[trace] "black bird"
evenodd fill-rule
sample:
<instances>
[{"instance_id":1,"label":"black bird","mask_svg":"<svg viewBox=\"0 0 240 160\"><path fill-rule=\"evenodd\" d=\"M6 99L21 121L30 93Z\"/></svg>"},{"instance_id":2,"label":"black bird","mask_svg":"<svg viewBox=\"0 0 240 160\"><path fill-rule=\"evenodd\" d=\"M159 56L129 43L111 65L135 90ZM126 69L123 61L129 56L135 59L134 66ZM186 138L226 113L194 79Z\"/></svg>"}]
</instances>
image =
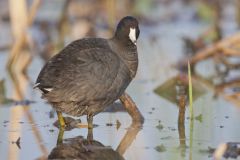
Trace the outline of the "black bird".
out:
<instances>
[{"instance_id":1,"label":"black bird","mask_svg":"<svg viewBox=\"0 0 240 160\"><path fill-rule=\"evenodd\" d=\"M78 116L87 115L87 119L89 128L92 128L93 116L102 111L108 106L118 99L122 95L129 84L135 76L138 65L138 56L136 42L140 33L138 22L134 17L128 16L120 20L115 33L111 39L95 38L85 38L74 41L67 46L57 54L50 59L42 69L36 81L34 88L39 88L42 92L42 98L46 99L56 110L58 114L58 117L61 127L65 126L64 120L61 113L63 112L72 116Z\"/></svg>"},{"instance_id":2,"label":"black bird","mask_svg":"<svg viewBox=\"0 0 240 160\"><path fill-rule=\"evenodd\" d=\"M119 153L108 146L104 146L101 142L94 140L91 141L91 144L89 144L89 141L81 136L79 136L72 138L64 139L64 143L57 144L55 148L54 147L48 156L48 159L55 159L53 160L60 159L69 159L88 160L124 160L124 159Z\"/></svg>"}]
</instances>

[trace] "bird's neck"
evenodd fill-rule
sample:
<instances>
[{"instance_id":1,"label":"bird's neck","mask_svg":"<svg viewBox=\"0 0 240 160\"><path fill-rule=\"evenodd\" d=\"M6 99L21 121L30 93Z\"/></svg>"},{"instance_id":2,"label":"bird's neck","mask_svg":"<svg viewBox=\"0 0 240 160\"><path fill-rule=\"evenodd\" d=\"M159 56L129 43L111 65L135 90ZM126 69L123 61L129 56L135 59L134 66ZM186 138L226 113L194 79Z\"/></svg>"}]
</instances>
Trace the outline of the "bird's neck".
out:
<instances>
[{"instance_id":1,"label":"bird's neck","mask_svg":"<svg viewBox=\"0 0 240 160\"><path fill-rule=\"evenodd\" d=\"M137 46L134 44L129 40L124 42L123 40L119 40L118 38L112 38L110 41L110 45L112 49L121 59L128 68L131 74L132 79L135 76L137 70L138 64L138 59Z\"/></svg>"},{"instance_id":2,"label":"bird's neck","mask_svg":"<svg viewBox=\"0 0 240 160\"><path fill-rule=\"evenodd\" d=\"M128 36L123 36L116 33L114 37L112 39L115 43L121 45L122 47L126 47L128 48L131 47L129 48L133 47L133 48L137 46L130 40Z\"/></svg>"}]
</instances>

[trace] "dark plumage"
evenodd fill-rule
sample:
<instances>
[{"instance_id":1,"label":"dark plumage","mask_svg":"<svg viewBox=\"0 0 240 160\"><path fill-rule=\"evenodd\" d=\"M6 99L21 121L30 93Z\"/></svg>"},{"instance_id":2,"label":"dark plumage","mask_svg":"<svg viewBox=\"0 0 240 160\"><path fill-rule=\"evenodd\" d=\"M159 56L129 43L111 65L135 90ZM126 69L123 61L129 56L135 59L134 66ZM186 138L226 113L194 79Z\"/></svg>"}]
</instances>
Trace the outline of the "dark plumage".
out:
<instances>
[{"instance_id":1,"label":"dark plumage","mask_svg":"<svg viewBox=\"0 0 240 160\"><path fill-rule=\"evenodd\" d=\"M91 118L98 113L102 111L109 105L115 101L122 95L129 84L136 74L138 63L136 41L139 35L138 21L134 18L129 16L123 18L118 25L115 34L112 39L94 38L86 38L74 41L63 49L62 51L50 59L42 69L36 81L35 88L39 88L43 92L42 97L48 101L56 110L74 116L78 116L87 115Z\"/></svg>"},{"instance_id":2,"label":"dark plumage","mask_svg":"<svg viewBox=\"0 0 240 160\"><path fill-rule=\"evenodd\" d=\"M59 159L57 160L63 159L67 160L65 159L88 160L124 160L124 159L119 153L108 146L105 146L101 143L95 140L92 140L90 145L88 139L84 139L83 137L79 136L78 137L70 138L64 140L64 143L59 144L54 148L53 148L51 152L48 156L48 159Z\"/></svg>"}]
</instances>

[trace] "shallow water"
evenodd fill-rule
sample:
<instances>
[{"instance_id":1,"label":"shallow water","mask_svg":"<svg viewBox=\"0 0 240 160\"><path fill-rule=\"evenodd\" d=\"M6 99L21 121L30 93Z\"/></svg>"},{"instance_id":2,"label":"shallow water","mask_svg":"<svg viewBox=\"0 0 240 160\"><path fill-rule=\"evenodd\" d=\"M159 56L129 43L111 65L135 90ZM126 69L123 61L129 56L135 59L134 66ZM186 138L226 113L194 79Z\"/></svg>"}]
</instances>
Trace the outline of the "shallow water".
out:
<instances>
[{"instance_id":1,"label":"shallow water","mask_svg":"<svg viewBox=\"0 0 240 160\"><path fill-rule=\"evenodd\" d=\"M230 141L234 142L240 140L240 127L238 123L240 120L240 109L232 103L225 100L221 95L214 99L214 91L200 81L195 82L204 87L205 92L193 102L195 116L202 116L202 120L194 120L193 136L192 140L190 140L190 122L188 118L185 121L185 131L186 139L182 141L179 135L178 128L178 108L176 104L163 97L159 96L153 91L167 81L180 74L173 66L183 56L183 44L181 40L182 36L190 34L193 38L207 28L205 24L183 21L173 22L156 26L141 26L141 37L138 42L139 58L139 67L137 75L127 90L137 105L144 117L145 121L141 130L137 130L130 127L131 123L131 117L125 112L115 112L117 113L104 112L99 114L94 117L94 124L98 125L93 131L93 138L105 146L110 146L113 150L117 150L126 159L137 160L154 159L213 159L208 152L208 147L216 148L221 143ZM9 74L5 68L8 51L0 54L0 79L5 79L6 97L15 100L21 99L21 93L24 99L35 101L28 106L14 105L11 103L1 105L0 110L0 151L1 159L39 159L47 156L57 144L58 130L53 124L57 118L56 113L52 119L48 113L52 110L50 105L40 98L40 93L32 89L35 80L44 62L40 58L36 56L28 69L29 80L20 74L16 75L20 82L14 83ZM65 131L64 135L64 139L73 138L79 136L87 137L87 129L81 128L77 128L70 131ZM211 66L212 62L210 61L203 65L199 65L198 68L202 73L210 73L209 69L206 65ZM118 148L125 136L130 137L131 142L120 149ZM117 130L116 124L117 120L122 124ZM20 147L15 143L20 136ZM86 123L86 117L80 117L82 121ZM153 43L152 39L153 36L158 37ZM193 141L192 149L190 147L190 141ZM16 86L19 86L20 92L17 91ZM189 115L187 108L186 113L186 117ZM179 147L184 145L186 143L186 147ZM106 125L111 123L114 125Z\"/></svg>"}]
</instances>

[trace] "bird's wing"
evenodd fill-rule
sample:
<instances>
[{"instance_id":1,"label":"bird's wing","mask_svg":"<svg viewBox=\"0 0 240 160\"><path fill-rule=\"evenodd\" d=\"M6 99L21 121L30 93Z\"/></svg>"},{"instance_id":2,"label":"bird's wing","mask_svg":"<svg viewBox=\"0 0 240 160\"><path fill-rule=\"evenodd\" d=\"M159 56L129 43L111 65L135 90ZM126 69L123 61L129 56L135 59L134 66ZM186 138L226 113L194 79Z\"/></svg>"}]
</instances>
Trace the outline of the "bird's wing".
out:
<instances>
[{"instance_id":1,"label":"bird's wing","mask_svg":"<svg viewBox=\"0 0 240 160\"><path fill-rule=\"evenodd\" d=\"M118 58L116 54L109 49L101 48L92 48L90 49L86 49L79 51L62 54L61 53L52 58L44 67L40 73L38 78L36 82L36 86L44 92L43 97L46 97L49 101L53 102L68 101L75 101L84 103L93 100L99 100L106 97L106 93L107 89L111 86L117 76L120 63ZM75 55L72 54L77 54L77 56Z\"/></svg>"}]
</instances>

